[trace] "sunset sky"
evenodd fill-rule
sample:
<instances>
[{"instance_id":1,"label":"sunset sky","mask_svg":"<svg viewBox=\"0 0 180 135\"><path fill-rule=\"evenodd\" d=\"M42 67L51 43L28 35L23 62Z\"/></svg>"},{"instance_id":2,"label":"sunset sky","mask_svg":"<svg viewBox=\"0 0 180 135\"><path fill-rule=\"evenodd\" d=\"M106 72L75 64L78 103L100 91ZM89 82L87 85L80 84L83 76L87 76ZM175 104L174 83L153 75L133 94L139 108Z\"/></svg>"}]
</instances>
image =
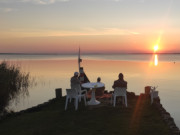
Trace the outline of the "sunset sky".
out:
<instances>
[{"instance_id":1,"label":"sunset sky","mask_svg":"<svg viewBox=\"0 0 180 135\"><path fill-rule=\"evenodd\" d=\"M73 53L77 52L79 45L84 53L135 53L139 52L144 53L153 53L154 45L158 44L159 48L158 52L163 53L180 52L180 0L0 0L0 53Z\"/></svg>"}]
</instances>

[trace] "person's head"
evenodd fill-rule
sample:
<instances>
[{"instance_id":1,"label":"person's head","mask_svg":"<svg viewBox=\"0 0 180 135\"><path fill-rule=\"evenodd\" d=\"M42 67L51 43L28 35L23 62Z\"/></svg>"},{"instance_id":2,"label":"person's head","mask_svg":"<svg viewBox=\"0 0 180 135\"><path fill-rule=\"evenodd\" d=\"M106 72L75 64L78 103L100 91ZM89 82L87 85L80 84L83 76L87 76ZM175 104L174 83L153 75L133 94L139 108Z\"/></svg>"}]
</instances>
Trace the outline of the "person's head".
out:
<instances>
[{"instance_id":1,"label":"person's head","mask_svg":"<svg viewBox=\"0 0 180 135\"><path fill-rule=\"evenodd\" d=\"M74 76L77 77L78 77L79 73L78 72L74 72Z\"/></svg>"},{"instance_id":2,"label":"person's head","mask_svg":"<svg viewBox=\"0 0 180 135\"><path fill-rule=\"evenodd\" d=\"M97 82L100 82L101 80L101 78L99 76L97 79Z\"/></svg>"},{"instance_id":3,"label":"person's head","mask_svg":"<svg viewBox=\"0 0 180 135\"><path fill-rule=\"evenodd\" d=\"M122 80L124 79L124 77L122 73L119 74L119 79Z\"/></svg>"}]
</instances>

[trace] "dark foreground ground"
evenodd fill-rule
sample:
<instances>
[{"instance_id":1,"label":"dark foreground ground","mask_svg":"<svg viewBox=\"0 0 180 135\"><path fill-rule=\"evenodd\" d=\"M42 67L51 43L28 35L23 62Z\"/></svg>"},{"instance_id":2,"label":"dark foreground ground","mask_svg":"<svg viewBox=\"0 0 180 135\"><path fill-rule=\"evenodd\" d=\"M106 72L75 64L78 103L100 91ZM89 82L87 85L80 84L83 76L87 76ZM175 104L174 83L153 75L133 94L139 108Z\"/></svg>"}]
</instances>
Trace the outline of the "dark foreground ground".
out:
<instances>
[{"instance_id":1,"label":"dark foreground ground","mask_svg":"<svg viewBox=\"0 0 180 135\"><path fill-rule=\"evenodd\" d=\"M102 100L103 104L96 106L84 106L83 102L79 104L79 108L78 111L75 111L73 103L69 104L67 111L64 111L65 97L61 99L54 99L44 105L40 107L36 107L25 112L20 114L14 114L5 119L0 121L0 135L171 135L168 127L163 121L159 113L150 103L150 99L142 96L131 98L128 97L128 108L125 107L119 102L115 108L110 104L110 100L106 99Z\"/></svg>"}]
</instances>

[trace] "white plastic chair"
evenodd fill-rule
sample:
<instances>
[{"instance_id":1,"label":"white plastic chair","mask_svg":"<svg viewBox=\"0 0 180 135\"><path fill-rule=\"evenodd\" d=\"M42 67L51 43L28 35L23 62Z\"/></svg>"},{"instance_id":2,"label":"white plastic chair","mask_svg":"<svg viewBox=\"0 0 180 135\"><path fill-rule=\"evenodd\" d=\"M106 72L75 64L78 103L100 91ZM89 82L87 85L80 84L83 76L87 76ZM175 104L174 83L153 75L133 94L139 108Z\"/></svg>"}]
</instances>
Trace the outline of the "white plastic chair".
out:
<instances>
[{"instance_id":1,"label":"white plastic chair","mask_svg":"<svg viewBox=\"0 0 180 135\"><path fill-rule=\"evenodd\" d=\"M117 87L114 89L114 93L112 94L111 101L112 104L112 98L113 100L113 106L115 107L116 102L116 98L117 96L121 96L123 98L122 101L124 102L125 101L126 108L128 106L127 103L127 97L126 92L126 88L122 87Z\"/></svg>"},{"instance_id":2,"label":"white plastic chair","mask_svg":"<svg viewBox=\"0 0 180 135\"><path fill-rule=\"evenodd\" d=\"M86 106L86 95L84 94L79 95L76 89L66 89L66 93L67 93L66 97L65 110L67 110L68 101L70 100L70 102L73 97L74 99L75 110L79 109L78 108L78 101L82 98L84 98L84 102Z\"/></svg>"},{"instance_id":3,"label":"white plastic chair","mask_svg":"<svg viewBox=\"0 0 180 135\"><path fill-rule=\"evenodd\" d=\"M81 90L81 86L79 85L77 85L72 88L70 89L76 89L79 95L84 96L85 95L87 99L87 90ZM79 102L81 102L81 98L79 98ZM84 93L86 94L83 94Z\"/></svg>"},{"instance_id":4,"label":"white plastic chair","mask_svg":"<svg viewBox=\"0 0 180 135\"><path fill-rule=\"evenodd\" d=\"M158 97L158 91L156 91L156 88L158 87L151 87L150 95L151 97L151 105L153 103L153 99Z\"/></svg>"}]
</instances>

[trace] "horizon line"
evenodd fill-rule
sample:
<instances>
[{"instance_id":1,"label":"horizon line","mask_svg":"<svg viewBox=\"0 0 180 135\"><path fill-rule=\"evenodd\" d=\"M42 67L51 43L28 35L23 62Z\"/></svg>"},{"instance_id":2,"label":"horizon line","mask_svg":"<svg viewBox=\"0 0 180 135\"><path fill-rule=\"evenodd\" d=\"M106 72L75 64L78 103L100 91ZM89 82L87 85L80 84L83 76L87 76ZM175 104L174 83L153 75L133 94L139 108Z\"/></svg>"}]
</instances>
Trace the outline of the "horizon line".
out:
<instances>
[{"instance_id":1,"label":"horizon line","mask_svg":"<svg viewBox=\"0 0 180 135\"><path fill-rule=\"evenodd\" d=\"M0 55L74 55L78 54L78 52L76 53L0 53ZM113 55L122 54L180 54L180 52L176 52L166 53L143 53L139 52L133 53L128 53L122 52L124 53L120 52L122 53L97 53L99 52L94 53L90 52L91 53L83 53L83 52L80 54L87 55L104 55L104 54L108 55L112 55L115 54Z\"/></svg>"}]
</instances>

